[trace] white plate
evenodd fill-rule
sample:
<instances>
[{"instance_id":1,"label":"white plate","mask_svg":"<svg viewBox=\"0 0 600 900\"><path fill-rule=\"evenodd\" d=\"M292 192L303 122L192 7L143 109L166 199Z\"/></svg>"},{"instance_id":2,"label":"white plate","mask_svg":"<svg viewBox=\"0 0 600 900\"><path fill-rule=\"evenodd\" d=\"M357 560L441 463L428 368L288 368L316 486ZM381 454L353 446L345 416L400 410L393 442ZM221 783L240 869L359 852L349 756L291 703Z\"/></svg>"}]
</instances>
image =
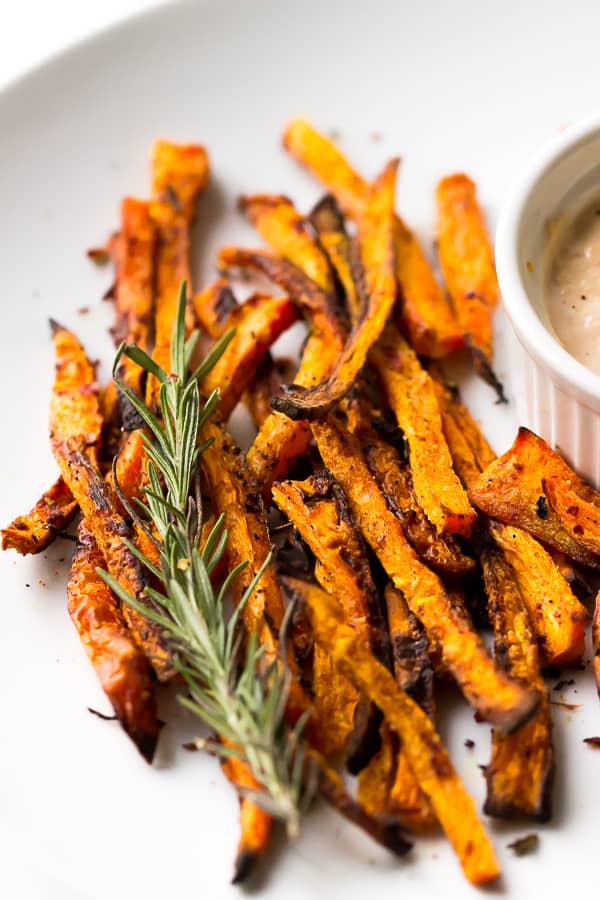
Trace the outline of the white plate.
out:
<instances>
[{"instance_id":1,"label":"white plate","mask_svg":"<svg viewBox=\"0 0 600 900\"><path fill-rule=\"evenodd\" d=\"M398 201L403 214L431 246L434 184L441 174L463 168L477 178L493 224L508 185L531 151L559 127L597 109L600 66L597 41L600 7L550 3L450 4L345 0L341 3L225 0L165 8L67 52L0 95L0 205L4 222L0 254L3 418L0 472L3 523L27 507L56 474L45 431L53 360L46 321L49 314L77 329L92 352L110 361L111 349L105 330L110 311L97 301L110 276L93 268L83 253L116 225L120 197L148 192L148 146L157 135L207 143L215 179L201 206L195 246L196 284L209 277L216 248L223 242L258 240L234 209L237 193L258 190L284 191L306 209L320 190L279 148L279 135L288 117L304 112L322 129L339 131L342 147L364 173L373 174L385 158L400 151L404 158ZM2 604L0 758L0 892L3 897L101 898L234 897L239 892L228 885L237 833L237 803L213 759L179 749L194 725L166 703L166 724L155 768L147 768L117 727L91 716L85 707L108 708L65 611L64 586L69 545L59 541L46 554L27 560L1 554ZM295 847L278 847L262 887L264 897L295 900L325 891L330 900L376 895L381 900L408 894L413 898L474 896L444 840L419 841L410 859L398 863L329 811L318 808ZM548 900L597 881L596 850L600 755L582 744L582 738L600 731L600 711L589 672L576 674L578 712L555 708L558 766L554 823L542 829L538 854L517 860L504 845L531 828L490 825L504 866L503 888L510 897L523 897L531 885ZM479 803L484 795L478 764L487 761L488 732L462 703L442 724L456 764ZM499 451L509 444L517 424L511 407L497 408L487 387L468 382L465 395ZM508 373L500 320L497 366L501 378ZM462 746L467 736L476 740L475 751Z\"/></svg>"}]
</instances>

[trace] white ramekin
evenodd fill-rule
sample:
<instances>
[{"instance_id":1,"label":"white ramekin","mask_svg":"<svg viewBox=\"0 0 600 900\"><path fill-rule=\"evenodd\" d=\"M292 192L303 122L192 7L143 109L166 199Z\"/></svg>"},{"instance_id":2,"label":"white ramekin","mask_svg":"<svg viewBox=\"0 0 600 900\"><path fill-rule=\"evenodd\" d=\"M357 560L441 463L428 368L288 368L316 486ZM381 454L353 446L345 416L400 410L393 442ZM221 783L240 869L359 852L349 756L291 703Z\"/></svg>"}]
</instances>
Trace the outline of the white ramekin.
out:
<instances>
[{"instance_id":1,"label":"white ramekin","mask_svg":"<svg viewBox=\"0 0 600 900\"><path fill-rule=\"evenodd\" d=\"M600 487L600 376L591 372L569 354L556 337L545 310L544 287L553 234L557 232L557 224L586 204L600 198L600 116L564 130L549 144L534 161L504 207L498 227L495 247L498 276L504 305L513 329L511 368L511 383L520 423L539 434L561 453L582 476Z\"/></svg>"}]
</instances>

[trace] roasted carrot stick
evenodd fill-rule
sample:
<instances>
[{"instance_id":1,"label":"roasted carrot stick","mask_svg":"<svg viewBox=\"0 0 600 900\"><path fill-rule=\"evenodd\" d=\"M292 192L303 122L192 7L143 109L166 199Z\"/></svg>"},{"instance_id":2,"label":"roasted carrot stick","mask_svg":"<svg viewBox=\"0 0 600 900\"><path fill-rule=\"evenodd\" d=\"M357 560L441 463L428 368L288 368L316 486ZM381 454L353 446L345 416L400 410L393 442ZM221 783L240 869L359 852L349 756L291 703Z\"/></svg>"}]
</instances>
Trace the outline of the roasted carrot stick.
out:
<instances>
[{"instance_id":1,"label":"roasted carrot stick","mask_svg":"<svg viewBox=\"0 0 600 900\"><path fill-rule=\"evenodd\" d=\"M51 543L59 532L66 528L77 511L78 505L62 478L59 478L41 497L30 512L14 519L2 532L2 550L11 548L24 555L39 553Z\"/></svg>"},{"instance_id":2,"label":"roasted carrot stick","mask_svg":"<svg viewBox=\"0 0 600 900\"><path fill-rule=\"evenodd\" d=\"M492 758L486 769L487 796L484 811L489 815L505 818L525 815L544 821L550 817L554 759L549 698L541 673L537 641L530 622L530 617L517 588L512 570L497 550L485 549L481 555L490 618L494 629L496 657L508 673L526 686L535 688L543 698L537 713L515 735L502 735L494 730L492 734Z\"/></svg>"},{"instance_id":3,"label":"roasted carrot stick","mask_svg":"<svg viewBox=\"0 0 600 900\"><path fill-rule=\"evenodd\" d=\"M465 344L471 351L476 371L496 390L500 399L505 400L501 385L492 370L492 316L499 299L499 292L492 249L481 209L477 201L475 183L465 174L455 174L440 180L436 192L438 218L437 227L438 253L443 276L454 306L455 312L465 337Z\"/></svg>"},{"instance_id":4,"label":"roasted carrot stick","mask_svg":"<svg viewBox=\"0 0 600 900\"><path fill-rule=\"evenodd\" d=\"M95 373L75 335L56 323L53 323L53 337L56 355L56 373L51 402L50 419L51 446L65 482L78 503L88 527L94 537L111 575L116 578L125 590L141 602L145 603L144 582L139 564L122 539L130 534L130 530L120 513L110 487L104 481L97 467L97 446L102 424L98 406ZM123 612L136 643L141 647L160 678L170 678L173 670L159 629L126 603Z\"/></svg>"},{"instance_id":5,"label":"roasted carrot stick","mask_svg":"<svg viewBox=\"0 0 600 900\"><path fill-rule=\"evenodd\" d=\"M334 197L327 194L311 211L310 220L313 225L318 236L319 242L326 254L343 290L350 321L355 322L358 318L360 310L360 303L352 270L352 247L350 239L346 231L343 216Z\"/></svg>"},{"instance_id":6,"label":"roasted carrot stick","mask_svg":"<svg viewBox=\"0 0 600 900\"><path fill-rule=\"evenodd\" d=\"M460 348L463 343L461 331L447 298L437 282L421 248L414 235L397 216L395 223L395 242L396 274L402 297L402 319L416 353L432 357L439 357ZM335 197L345 214L357 221L364 211L368 192L368 183L354 171L332 142L313 128L307 121L299 118L292 121L285 130L282 140L286 149L315 175Z\"/></svg>"},{"instance_id":7,"label":"roasted carrot stick","mask_svg":"<svg viewBox=\"0 0 600 900\"><path fill-rule=\"evenodd\" d=\"M79 528L77 546L72 560L67 589L69 613L101 684L123 728L148 762L152 761L160 729L157 715L155 694L147 660L132 638L116 597L97 573L96 568L104 568L105 562L90 531L83 522Z\"/></svg>"},{"instance_id":8,"label":"roasted carrot stick","mask_svg":"<svg viewBox=\"0 0 600 900\"><path fill-rule=\"evenodd\" d=\"M294 385L283 389L281 396L274 398L273 407L293 419L312 419L323 415L348 393L365 362L369 351L381 333L392 310L396 297L396 284L394 270L393 223L394 195L398 162L396 158L387 165L368 193L368 199L358 224L358 238L364 277L364 290L365 302L348 338L343 351L326 381L309 389Z\"/></svg>"},{"instance_id":9,"label":"roasted carrot stick","mask_svg":"<svg viewBox=\"0 0 600 900\"><path fill-rule=\"evenodd\" d=\"M309 221L297 211L291 201L286 197L278 195L259 194L240 197L239 205L267 243L277 252L303 270L320 288L328 293L333 293L335 289L331 269L328 260L316 243L311 232Z\"/></svg>"},{"instance_id":10,"label":"roasted carrot stick","mask_svg":"<svg viewBox=\"0 0 600 900\"><path fill-rule=\"evenodd\" d=\"M477 516L453 468L450 454L443 432L438 403L431 378L421 365L416 355L393 324L389 324L381 339L371 352L371 359L384 386L389 403L409 444L413 485L418 500L429 520L442 532L468 534Z\"/></svg>"},{"instance_id":11,"label":"roasted carrot stick","mask_svg":"<svg viewBox=\"0 0 600 900\"><path fill-rule=\"evenodd\" d=\"M170 371L170 347L179 291L182 281L190 285L189 256L190 229L194 218L196 199L208 184L209 172L208 157L203 147L196 145L179 145L162 140L156 142L153 150L152 165L152 189L151 216L157 230L156 286L153 359L166 371ZM146 401L151 406L156 404L158 397L158 383L155 378L149 377L147 382ZM187 320L188 330L193 328L191 310Z\"/></svg>"},{"instance_id":12,"label":"roasted carrot stick","mask_svg":"<svg viewBox=\"0 0 600 900\"><path fill-rule=\"evenodd\" d=\"M436 815L454 848L467 878L474 884L483 884L495 880L500 873L492 846L477 816L474 805L453 768L447 753L429 718L409 696L399 688L390 672L375 659L353 628L344 622L342 609L334 598L325 594L310 607L317 639L329 650L340 670L381 709L387 722L401 738L403 747L415 775L423 791L429 798Z\"/></svg>"}]
</instances>

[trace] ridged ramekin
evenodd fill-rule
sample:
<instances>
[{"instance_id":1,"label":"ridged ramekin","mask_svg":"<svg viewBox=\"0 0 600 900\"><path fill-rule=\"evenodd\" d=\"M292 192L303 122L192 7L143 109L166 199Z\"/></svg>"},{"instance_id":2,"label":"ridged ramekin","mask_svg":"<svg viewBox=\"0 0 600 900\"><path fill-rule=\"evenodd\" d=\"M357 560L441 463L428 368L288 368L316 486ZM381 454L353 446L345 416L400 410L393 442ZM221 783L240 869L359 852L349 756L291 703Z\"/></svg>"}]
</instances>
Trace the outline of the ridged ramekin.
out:
<instances>
[{"instance_id":1,"label":"ridged ramekin","mask_svg":"<svg viewBox=\"0 0 600 900\"><path fill-rule=\"evenodd\" d=\"M504 208L498 226L495 249L498 277L504 305L512 327L511 383L520 422L541 436L560 452L581 475L600 488L600 376L588 370L563 347L554 332L544 305L544 292L548 260L552 252L552 239L562 218L570 217L584 205L600 198L600 116L565 130L543 149L518 184Z\"/></svg>"}]
</instances>

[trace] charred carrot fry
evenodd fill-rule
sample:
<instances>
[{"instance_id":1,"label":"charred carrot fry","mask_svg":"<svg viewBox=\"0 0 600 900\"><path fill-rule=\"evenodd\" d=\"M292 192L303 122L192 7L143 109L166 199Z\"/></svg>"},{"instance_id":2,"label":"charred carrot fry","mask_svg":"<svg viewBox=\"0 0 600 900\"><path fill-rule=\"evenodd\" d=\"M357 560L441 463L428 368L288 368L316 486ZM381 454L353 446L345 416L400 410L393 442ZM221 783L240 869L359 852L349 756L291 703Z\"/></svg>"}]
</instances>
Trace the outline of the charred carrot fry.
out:
<instances>
[{"instance_id":1,"label":"charred carrot fry","mask_svg":"<svg viewBox=\"0 0 600 900\"><path fill-rule=\"evenodd\" d=\"M328 293L333 293L335 289L331 269L328 260L316 243L310 229L309 220L298 212L291 201L286 197L279 195L258 194L241 197L239 201L240 208L245 212L249 220L257 229L266 242L277 252L303 270L320 288Z\"/></svg>"},{"instance_id":2,"label":"charred carrot fry","mask_svg":"<svg viewBox=\"0 0 600 900\"><path fill-rule=\"evenodd\" d=\"M472 353L475 369L497 392L500 400L505 400L502 388L492 369L492 316L499 299L499 292L492 249L481 209L477 201L475 183L465 174L455 174L440 180L436 192L438 221L437 228L438 254L443 275L460 325L465 335L465 343Z\"/></svg>"},{"instance_id":3,"label":"charred carrot fry","mask_svg":"<svg viewBox=\"0 0 600 900\"><path fill-rule=\"evenodd\" d=\"M344 622L342 609L334 598L325 594L310 607L317 638L329 651L340 670L381 709L388 724L400 737L412 769L423 791L429 798L436 815L453 846L467 878L474 884L483 884L495 880L500 873L492 846L477 816L474 805L453 768L448 755L429 718L411 698L398 687L391 673L374 658L353 628Z\"/></svg>"},{"instance_id":4,"label":"charred carrot fry","mask_svg":"<svg viewBox=\"0 0 600 900\"><path fill-rule=\"evenodd\" d=\"M301 269L290 261L271 252L237 247L224 247L219 251L217 265L220 271L226 271L238 269L261 273L284 290L310 320L317 316L327 322L332 333L343 333L343 326L334 296L326 292Z\"/></svg>"},{"instance_id":5,"label":"charred carrot fry","mask_svg":"<svg viewBox=\"0 0 600 900\"><path fill-rule=\"evenodd\" d=\"M129 197L122 201L120 229L115 242L115 263L116 267L115 300L116 322L112 332L118 344L123 340L130 344L135 344L149 353L151 348L154 302L154 260L156 229L150 213L150 203ZM119 376L124 383L139 396L143 396L143 369L126 356L122 356L120 361ZM123 397L121 399L125 430L127 430L127 415L133 412L127 403L123 409Z\"/></svg>"},{"instance_id":6,"label":"charred carrot fry","mask_svg":"<svg viewBox=\"0 0 600 900\"><path fill-rule=\"evenodd\" d=\"M429 830L436 822L429 802L416 780L402 746L398 747L385 722L382 731L382 749L369 766L359 777L359 798L370 812L391 813L399 816L401 820L410 830L418 832ZM433 668L429 658L427 641L420 625L408 608L400 592L388 584L385 593L389 627L394 659L394 675L399 686L432 718L433 712Z\"/></svg>"},{"instance_id":7,"label":"charred carrot fry","mask_svg":"<svg viewBox=\"0 0 600 900\"><path fill-rule=\"evenodd\" d=\"M264 252L234 248L223 248L219 255L219 268L239 267L261 272L288 292L289 296L309 315L311 331L304 347L300 366L294 378L295 384L310 387L321 382L331 371L343 346L344 330L331 298L299 269L288 261ZM306 422L294 422L278 412L273 412L265 421L247 455L247 462L255 482L265 497L269 499L272 483L286 476L296 460L304 454L310 440L310 428Z\"/></svg>"},{"instance_id":8,"label":"charred carrot fry","mask_svg":"<svg viewBox=\"0 0 600 900\"><path fill-rule=\"evenodd\" d=\"M438 577L422 563L405 539L400 522L389 509L364 460L357 439L342 430L332 416L312 424L313 432L324 463L345 491L352 512L365 538L374 551L396 587L401 590L411 610L424 626L432 648L441 652L442 657L467 699L482 717L508 733L515 730L532 716L539 703L539 695L516 684L496 667L480 637L458 607L452 601Z\"/></svg>"},{"instance_id":9,"label":"charred carrot fry","mask_svg":"<svg viewBox=\"0 0 600 900\"><path fill-rule=\"evenodd\" d=\"M293 379L295 367L289 358L281 358L273 359L272 355L267 353L258 367L254 378L246 390L242 398L248 410L257 429L261 428L266 420L271 414L271 399L280 388L283 383L289 382Z\"/></svg>"},{"instance_id":10,"label":"charred carrot fry","mask_svg":"<svg viewBox=\"0 0 600 900\"><path fill-rule=\"evenodd\" d=\"M443 381L440 372L430 372L433 376L433 385L438 401L441 416L443 432L451 454L454 468L466 488L470 488L477 480L483 470L495 460L496 455L486 440L476 422L461 401L457 389L453 390Z\"/></svg>"},{"instance_id":11,"label":"charred carrot fry","mask_svg":"<svg viewBox=\"0 0 600 900\"><path fill-rule=\"evenodd\" d=\"M485 769L487 796L484 811L489 815L505 818L525 815L544 821L550 819L554 758L549 698L541 673L537 641L530 622L530 617L515 583L513 572L498 551L485 548L481 557L490 617L494 629L496 657L508 673L526 686L536 688L542 697L542 703L533 718L511 737L492 732L492 755L490 763Z\"/></svg>"},{"instance_id":12,"label":"charred carrot fry","mask_svg":"<svg viewBox=\"0 0 600 900\"><path fill-rule=\"evenodd\" d=\"M371 353L371 359L383 383L390 405L409 444L413 485L418 500L428 518L440 532L468 534L477 516L454 470L448 446L444 437L438 403L431 377L421 366L415 353L404 340L395 326L390 324Z\"/></svg>"},{"instance_id":13,"label":"charred carrot fry","mask_svg":"<svg viewBox=\"0 0 600 900\"><path fill-rule=\"evenodd\" d=\"M392 310L396 297L396 284L394 270L393 229L393 214L396 173L399 160L395 159L388 164L374 184L358 226L360 254L364 273L364 292L366 301L348 338L343 351L326 381L308 390L295 385L285 388L280 396L273 399L273 407L293 419L312 419L323 415L348 393L365 362L369 351L381 333Z\"/></svg>"},{"instance_id":14,"label":"charred carrot fry","mask_svg":"<svg viewBox=\"0 0 600 900\"><path fill-rule=\"evenodd\" d=\"M197 197L207 186L209 175L209 165L206 151L199 145L180 145L158 140L154 146L152 162L152 200L150 208L151 216L157 230L156 275L156 286L153 359L166 371L170 371L170 347L179 291L182 281L190 282L189 259L189 238ZM156 404L158 397L158 381L150 376L147 381L146 402L151 406ZM186 323L189 330L194 326L190 310Z\"/></svg>"},{"instance_id":15,"label":"charred carrot fry","mask_svg":"<svg viewBox=\"0 0 600 900\"><path fill-rule=\"evenodd\" d=\"M334 197L327 194L312 210L309 218L318 236L319 243L326 254L343 290L346 304L351 322L355 322L358 318L360 311L360 303L351 264L352 252L350 239L346 231L343 216Z\"/></svg>"},{"instance_id":16,"label":"charred carrot fry","mask_svg":"<svg viewBox=\"0 0 600 900\"><path fill-rule=\"evenodd\" d=\"M538 637L543 656L548 665L568 665L580 662L584 649L585 627L588 617L585 608L574 595L549 554L536 539L520 528L504 525L498 522L490 522L489 527L490 532L512 568L518 583L521 595L530 615L533 627Z\"/></svg>"},{"instance_id":17,"label":"charred carrot fry","mask_svg":"<svg viewBox=\"0 0 600 900\"><path fill-rule=\"evenodd\" d=\"M232 883L237 884L246 880L253 870L269 844L272 828L272 818L268 813L250 799L240 794L240 834L234 867ZM261 791L262 787L256 780L245 762L234 756L223 756L221 760L221 767L227 778L238 790ZM221 736L220 741L227 746L233 747L230 741Z\"/></svg>"},{"instance_id":18,"label":"charred carrot fry","mask_svg":"<svg viewBox=\"0 0 600 900\"><path fill-rule=\"evenodd\" d=\"M30 512L14 519L6 528L2 529L2 549L14 549L22 555L39 553L51 543L59 532L68 526L77 510L78 505L62 478L59 478L41 497Z\"/></svg>"},{"instance_id":19,"label":"charred carrot fry","mask_svg":"<svg viewBox=\"0 0 600 900\"><path fill-rule=\"evenodd\" d=\"M104 560L90 531L83 522L79 528L77 545L72 561L67 587L68 607L71 618L104 690L123 728L147 762L152 761L160 730L154 689L147 660L132 638L116 597L96 572L97 567L104 568Z\"/></svg>"},{"instance_id":20,"label":"charred carrot fry","mask_svg":"<svg viewBox=\"0 0 600 900\"><path fill-rule=\"evenodd\" d=\"M461 348L463 343L462 334L451 307L444 293L435 279L431 268L415 236L397 216L395 222L395 244L396 274L402 297L402 318L412 345L417 353L431 357L440 357ZM345 214L356 220L360 218L365 208L369 187L367 182L355 172L332 142L318 132L304 119L295 119L287 127L283 136L283 143L287 150L316 176L335 197Z\"/></svg>"},{"instance_id":21,"label":"charred carrot fry","mask_svg":"<svg viewBox=\"0 0 600 900\"><path fill-rule=\"evenodd\" d=\"M390 508L400 518L407 541L432 568L441 574L456 577L463 576L475 570L476 562L463 553L453 535L439 534L424 514L415 494L409 465L400 461L398 451L379 436L362 415L360 425L349 429L356 434L364 450L366 461Z\"/></svg>"},{"instance_id":22,"label":"charred carrot fry","mask_svg":"<svg viewBox=\"0 0 600 900\"><path fill-rule=\"evenodd\" d=\"M230 315L239 305L226 278L218 278L201 291L195 294L193 298L193 305L196 321L200 328L213 338L217 338L226 332Z\"/></svg>"},{"instance_id":23,"label":"charred carrot fry","mask_svg":"<svg viewBox=\"0 0 600 900\"><path fill-rule=\"evenodd\" d=\"M219 388L220 394L219 412L223 420L227 419L246 389L250 385L259 365L269 348L282 333L297 320L297 309L288 297L273 297L261 294L256 294L236 308L227 318L227 327L234 327L236 332L231 342L210 373L203 379L200 388L205 396L209 396L214 389Z\"/></svg>"},{"instance_id":24,"label":"charred carrot fry","mask_svg":"<svg viewBox=\"0 0 600 900\"><path fill-rule=\"evenodd\" d=\"M338 598L345 612L346 621L354 627L377 656L389 665L391 658L380 600L366 559L364 542L357 529L343 492L327 473L318 473L301 482L291 481L273 484L273 501L295 526L316 557L315 576L324 589Z\"/></svg>"},{"instance_id":25,"label":"charred carrot fry","mask_svg":"<svg viewBox=\"0 0 600 900\"><path fill-rule=\"evenodd\" d=\"M51 402L50 419L51 446L65 482L78 503L88 527L95 539L110 574L117 579L124 589L141 603L145 603L144 582L139 564L122 539L131 533L118 509L110 487L104 481L97 467L97 446L102 424L99 412L94 370L75 335L53 322L53 337L56 355L56 373ZM143 650L159 677L163 679L171 677L173 670L159 629L129 605L124 605L123 612L136 642Z\"/></svg>"},{"instance_id":26,"label":"charred carrot fry","mask_svg":"<svg viewBox=\"0 0 600 900\"><path fill-rule=\"evenodd\" d=\"M520 428L512 447L488 466L477 481L469 488L469 495L472 503L486 514L507 524L518 526L537 538L563 552L576 561L593 568L600 568L600 558L569 533L557 513L549 503L544 490L543 482L555 477L561 483L568 483L571 489L584 500L594 503L596 492L576 475L566 462L540 438L527 429Z\"/></svg>"}]
</instances>

